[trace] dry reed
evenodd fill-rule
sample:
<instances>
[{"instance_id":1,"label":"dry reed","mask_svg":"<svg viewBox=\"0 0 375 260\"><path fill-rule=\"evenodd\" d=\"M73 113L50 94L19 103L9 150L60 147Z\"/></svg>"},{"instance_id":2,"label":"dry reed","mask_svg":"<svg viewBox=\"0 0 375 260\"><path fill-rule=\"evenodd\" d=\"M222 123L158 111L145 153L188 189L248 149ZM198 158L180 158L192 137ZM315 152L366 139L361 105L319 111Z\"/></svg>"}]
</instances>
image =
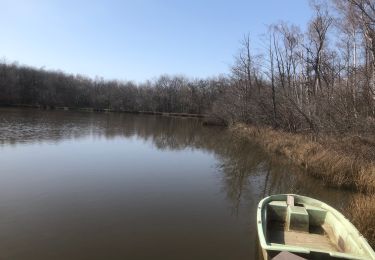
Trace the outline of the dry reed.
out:
<instances>
[{"instance_id":1,"label":"dry reed","mask_svg":"<svg viewBox=\"0 0 375 260\"><path fill-rule=\"evenodd\" d=\"M350 220L358 229L361 233L368 241L370 245L374 248L375 246L375 216L374 218L375 212L375 195L360 195L362 196L355 197L350 203L346 211Z\"/></svg>"},{"instance_id":2,"label":"dry reed","mask_svg":"<svg viewBox=\"0 0 375 260\"><path fill-rule=\"evenodd\" d=\"M375 193L375 164L371 156L364 156L364 151L374 149L375 145L353 143L353 139L347 138L336 139L332 137L326 137L315 140L310 135L294 134L280 131L265 127L260 128L242 124L238 124L231 127L233 133L257 142L267 151L285 156L290 159L295 163L304 167L307 173L323 180L326 185L337 187L354 189L364 193Z\"/></svg>"}]
</instances>

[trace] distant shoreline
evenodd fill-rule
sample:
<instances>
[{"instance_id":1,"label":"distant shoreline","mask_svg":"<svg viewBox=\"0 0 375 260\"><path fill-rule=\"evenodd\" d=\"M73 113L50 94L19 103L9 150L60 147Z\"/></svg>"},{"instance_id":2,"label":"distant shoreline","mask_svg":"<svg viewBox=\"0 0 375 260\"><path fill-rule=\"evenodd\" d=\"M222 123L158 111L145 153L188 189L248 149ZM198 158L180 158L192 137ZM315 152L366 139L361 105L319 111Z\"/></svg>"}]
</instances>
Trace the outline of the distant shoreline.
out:
<instances>
[{"instance_id":1,"label":"distant shoreline","mask_svg":"<svg viewBox=\"0 0 375 260\"><path fill-rule=\"evenodd\" d=\"M31 109L48 110L71 111L91 112L122 113L138 114L155 115L175 117L194 118L207 118L209 115L201 114L178 113L170 112L147 111L135 111L119 110L102 108L80 107L66 107L60 106L38 105L16 104L1 104L0 107L4 107L20 108Z\"/></svg>"}]
</instances>

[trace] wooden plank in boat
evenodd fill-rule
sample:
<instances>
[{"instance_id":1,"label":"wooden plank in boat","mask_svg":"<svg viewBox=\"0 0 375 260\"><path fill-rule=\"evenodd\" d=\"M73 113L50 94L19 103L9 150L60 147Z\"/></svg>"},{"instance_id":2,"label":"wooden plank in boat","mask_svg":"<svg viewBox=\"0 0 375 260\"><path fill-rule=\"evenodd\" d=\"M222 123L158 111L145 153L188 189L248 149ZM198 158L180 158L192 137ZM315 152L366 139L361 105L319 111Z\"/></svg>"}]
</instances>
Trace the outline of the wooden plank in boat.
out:
<instances>
[{"instance_id":1,"label":"wooden plank in boat","mask_svg":"<svg viewBox=\"0 0 375 260\"><path fill-rule=\"evenodd\" d=\"M293 254L289 252L282 252L280 253L271 259L274 260L308 260L305 258L303 258L297 255Z\"/></svg>"},{"instance_id":2,"label":"wooden plank in boat","mask_svg":"<svg viewBox=\"0 0 375 260\"><path fill-rule=\"evenodd\" d=\"M321 250L329 251L333 251L340 252L340 251L330 240L327 236L323 235L291 231L284 231L270 230L269 236L270 236L271 243L274 243L287 245L300 246L306 248Z\"/></svg>"}]
</instances>

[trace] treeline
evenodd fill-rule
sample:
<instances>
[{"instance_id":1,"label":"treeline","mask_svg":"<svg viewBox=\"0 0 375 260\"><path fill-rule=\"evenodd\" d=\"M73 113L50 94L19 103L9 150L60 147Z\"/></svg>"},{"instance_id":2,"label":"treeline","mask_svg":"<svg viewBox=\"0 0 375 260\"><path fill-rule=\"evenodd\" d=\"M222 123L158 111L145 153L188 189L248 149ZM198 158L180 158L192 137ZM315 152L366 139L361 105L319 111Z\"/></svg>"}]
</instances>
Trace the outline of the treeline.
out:
<instances>
[{"instance_id":1,"label":"treeline","mask_svg":"<svg viewBox=\"0 0 375 260\"><path fill-rule=\"evenodd\" d=\"M299 131L304 130L316 132L326 131L344 133L350 131L374 131L375 101L375 0L338 0L336 1L310 1L314 14L307 27L307 31L303 32L298 26L282 23L271 25L263 37L264 51L258 54L253 52L250 43L250 39L247 35L242 42L242 48L237 57L231 73L231 85L214 105L214 111L217 116L225 117L227 121L241 121L246 123L268 125L292 131Z\"/></svg>"},{"instance_id":2,"label":"treeline","mask_svg":"<svg viewBox=\"0 0 375 260\"><path fill-rule=\"evenodd\" d=\"M0 63L0 105L25 105L45 107L62 107L108 109L119 111L145 111L202 114L208 111L214 101L228 82L225 78L200 79L192 80L182 76L162 76L153 81L148 81L138 85L132 82L106 81L102 79L91 79L80 75L74 76L59 72L48 71L14 64Z\"/></svg>"},{"instance_id":3,"label":"treeline","mask_svg":"<svg viewBox=\"0 0 375 260\"><path fill-rule=\"evenodd\" d=\"M238 54L228 76L212 79L198 79L194 80L181 77L162 76L156 80L138 84L130 82L107 81L35 69L9 64L0 64L0 104L20 104L79 107L105 108L123 111L148 111L205 114L210 113L215 120L226 123L241 122L270 126L290 131L335 132L339 133L365 131L373 131L375 123L375 0L331 0L329 1L310 1L314 14L305 31L294 25L283 23L271 25L262 37L264 48L259 54L253 51L249 35L244 37Z\"/></svg>"}]
</instances>

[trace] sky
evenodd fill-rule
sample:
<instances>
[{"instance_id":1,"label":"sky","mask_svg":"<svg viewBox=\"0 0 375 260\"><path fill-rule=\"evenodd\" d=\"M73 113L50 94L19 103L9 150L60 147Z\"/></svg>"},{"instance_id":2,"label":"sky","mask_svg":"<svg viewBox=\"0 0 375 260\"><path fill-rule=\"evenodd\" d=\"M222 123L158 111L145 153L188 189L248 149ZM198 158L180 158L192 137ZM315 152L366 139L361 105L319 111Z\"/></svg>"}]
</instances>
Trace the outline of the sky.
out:
<instances>
[{"instance_id":1,"label":"sky","mask_svg":"<svg viewBox=\"0 0 375 260\"><path fill-rule=\"evenodd\" d=\"M51 70L60 70L68 73L85 75L91 77L102 77L106 79L131 80L137 82L155 78L163 74L176 74L191 77L209 77L227 73L240 46L240 41L247 32L251 35L253 50L258 51L263 47L261 37L267 30L268 25L281 21L285 21L305 28L312 15L308 0L170 0L101 0L0 0L0 58L8 62L16 61L20 64Z\"/></svg>"}]
</instances>

